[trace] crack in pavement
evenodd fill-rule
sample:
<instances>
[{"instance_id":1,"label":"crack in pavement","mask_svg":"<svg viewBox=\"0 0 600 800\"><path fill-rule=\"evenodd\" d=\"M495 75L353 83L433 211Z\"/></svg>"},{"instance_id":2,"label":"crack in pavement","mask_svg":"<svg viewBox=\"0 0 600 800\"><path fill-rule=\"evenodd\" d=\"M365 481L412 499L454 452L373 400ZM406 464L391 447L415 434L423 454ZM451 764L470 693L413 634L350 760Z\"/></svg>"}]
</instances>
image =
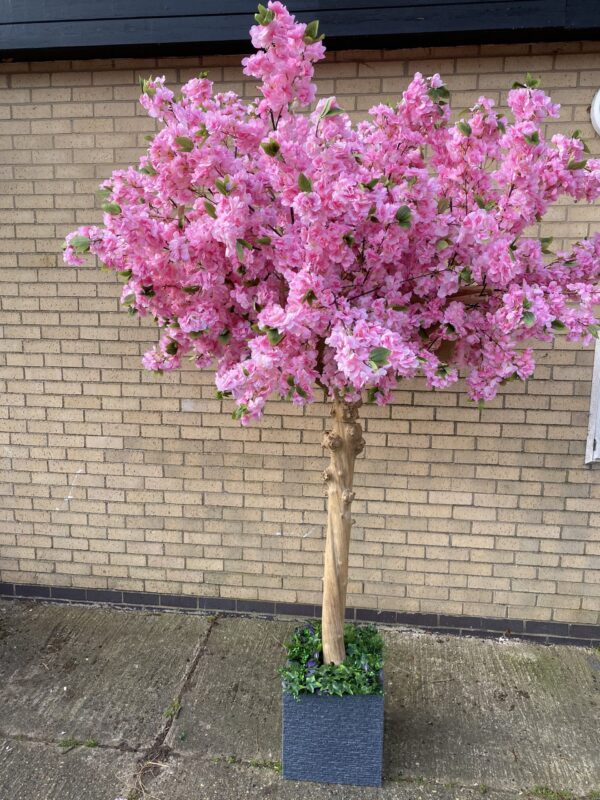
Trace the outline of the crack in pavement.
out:
<instances>
[{"instance_id":1,"label":"crack in pavement","mask_svg":"<svg viewBox=\"0 0 600 800\"><path fill-rule=\"evenodd\" d=\"M78 747L86 747L89 749L97 749L114 750L119 752L136 753L140 752L141 748L131 746L125 741L115 745L101 743L95 740L93 745L85 742L93 740L73 740L73 743L66 747L61 747L61 742L68 741L65 739L59 739L47 738L26 734L14 734L5 732L0 730L0 739L36 744L55 745L65 754Z\"/></svg>"},{"instance_id":2,"label":"crack in pavement","mask_svg":"<svg viewBox=\"0 0 600 800\"><path fill-rule=\"evenodd\" d=\"M167 738L182 706L182 700L189 688L200 661L205 651L210 635L220 620L220 615L214 615L204 635L193 650L186 669L177 687L171 706L175 710L164 721L153 742L142 754L138 760L138 768L133 777L133 786L127 797L133 800L137 800L148 796L147 789L149 784L166 764L171 756L176 755L173 748L166 743Z\"/></svg>"}]
</instances>

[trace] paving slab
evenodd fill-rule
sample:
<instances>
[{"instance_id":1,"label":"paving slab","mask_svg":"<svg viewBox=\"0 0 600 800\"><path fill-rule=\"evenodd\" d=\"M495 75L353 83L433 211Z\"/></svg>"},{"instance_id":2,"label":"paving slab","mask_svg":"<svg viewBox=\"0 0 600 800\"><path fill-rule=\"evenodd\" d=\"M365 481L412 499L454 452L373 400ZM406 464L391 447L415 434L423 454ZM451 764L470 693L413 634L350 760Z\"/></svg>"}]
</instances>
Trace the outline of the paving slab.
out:
<instances>
[{"instance_id":1,"label":"paving slab","mask_svg":"<svg viewBox=\"0 0 600 800\"><path fill-rule=\"evenodd\" d=\"M386 685L385 774L389 778L422 776L441 783L452 781L467 785L483 784L508 790L520 790L539 785L583 795L600 790L600 659L594 650L576 647L539 645L515 640L489 640L439 636L390 630L386 632Z\"/></svg>"},{"instance_id":2,"label":"paving slab","mask_svg":"<svg viewBox=\"0 0 600 800\"><path fill-rule=\"evenodd\" d=\"M0 799L5 800L114 800L118 795L116 787L127 785L128 778L134 770L135 758L133 754L110 749L79 747L65 754L55 745L11 739L0 741Z\"/></svg>"},{"instance_id":3,"label":"paving slab","mask_svg":"<svg viewBox=\"0 0 600 800\"><path fill-rule=\"evenodd\" d=\"M517 796L512 792L495 791L487 787L464 787L453 784L439 785L423 780L387 781L381 789L319 784L308 782L285 781L277 772L268 767L224 760L209 760L187 754L170 763L150 786L152 800L254 800L261 798L272 800L516 800Z\"/></svg>"},{"instance_id":4,"label":"paving slab","mask_svg":"<svg viewBox=\"0 0 600 800\"><path fill-rule=\"evenodd\" d=\"M218 756L232 756L238 759L272 761L281 759L281 684L277 669L285 662L284 642L297 623L285 621L271 621L254 618L222 617L213 628L182 704L182 710L171 731L168 743L182 753L196 753Z\"/></svg>"},{"instance_id":5,"label":"paving slab","mask_svg":"<svg viewBox=\"0 0 600 800\"><path fill-rule=\"evenodd\" d=\"M258 797L279 800L426 800L473 800L484 795L491 800L530 798L534 786L545 800L567 800L556 792L568 792L574 797L600 797L600 654L592 649L544 646L517 640L458 638L382 626L386 647L386 698L384 786L381 790L286 782L279 776L281 693L278 669L285 659L283 643L296 622L222 616L215 618L7 601L0 603L0 742L0 800L111 800L127 796L145 762L153 762L141 786L151 800L234 800ZM56 743L67 737L98 740L99 748L76 747L66 754ZM180 712L170 721L163 714L175 698Z\"/></svg>"},{"instance_id":6,"label":"paving slab","mask_svg":"<svg viewBox=\"0 0 600 800\"><path fill-rule=\"evenodd\" d=\"M206 617L119 611L114 609L7 601L0 604L0 734L40 738L57 741L68 736L81 740L94 739L103 745L117 745L124 742L131 748L147 747L154 739L194 649L206 634L210 622Z\"/></svg>"}]
</instances>

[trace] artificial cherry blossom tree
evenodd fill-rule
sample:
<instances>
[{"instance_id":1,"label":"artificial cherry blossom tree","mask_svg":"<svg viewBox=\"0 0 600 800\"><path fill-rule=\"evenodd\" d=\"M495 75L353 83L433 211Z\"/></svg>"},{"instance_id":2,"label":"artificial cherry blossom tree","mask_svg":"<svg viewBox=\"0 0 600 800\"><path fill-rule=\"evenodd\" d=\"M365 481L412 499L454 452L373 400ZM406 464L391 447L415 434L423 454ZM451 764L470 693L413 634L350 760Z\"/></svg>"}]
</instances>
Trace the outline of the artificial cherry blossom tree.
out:
<instances>
[{"instance_id":1,"label":"artificial cherry blossom tree","mask_svg":"<svg viewBox=\"0 0 600 800\"><path fill-rule=\"evenodd\" d=\"M549 341L559 332L587 344L598 331L593 305L599 302L600 236L578 242L568 251L550 252L550 241L530 233L551 204L563 196L590 202L600 194L600 161L588 158L581 135L544 137L544 123L559 112L531 77L508 93L511 123L483 96L455 125L450 123L449 92L439 76L416 75L396 105L378 104L355 126L333 96L316 104L312 65L325 56L317 23L299 24L278 1L260 8L250 34L257 53L243 60L245 74L259 79L260 98L249 103L233 92L217 93L205 75L187 82L176 97L158 77L143 82L141 105L163 124L137 166L115 171L105 183L104 226L85 226L67 237L65 261L79 266L88 250L125 279L121 301L133 313L152 316L162 331L158 345L143 357L144 367L156 371L177 369L186 355L201 369L215 364L218 394L235 402L234 417L244 425L260 417L269 395L280 395L299 405L313 402L322 389L330 403L334 426L323 438L331 459L324 475L329 495L323 595L324 662L340 663L345 657L343 636L355 458L365 445L357 419L361 400L388 404L399 381L422 374L431 389L445 389L463 374L472 401L490 400L505 381L528 379L534 372L534 357L525 340Z\"/></svg>"}]
</instances>

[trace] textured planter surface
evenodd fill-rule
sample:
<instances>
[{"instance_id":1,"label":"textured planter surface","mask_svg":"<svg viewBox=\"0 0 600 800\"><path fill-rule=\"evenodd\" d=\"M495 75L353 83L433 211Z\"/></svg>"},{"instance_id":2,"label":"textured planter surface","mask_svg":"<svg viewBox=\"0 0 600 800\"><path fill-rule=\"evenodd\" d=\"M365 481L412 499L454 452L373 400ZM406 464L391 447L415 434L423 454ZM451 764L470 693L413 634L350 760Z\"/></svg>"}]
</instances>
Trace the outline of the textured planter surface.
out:
<instances>
[{"instance_id":1,"label":"textured planter surface","mask_svg":"<svg viewBox=\"0 0 600 800\"><path fill-rule=\"evenodd\" d=\"M384 724L384 697L380 695L349 696L339 697L312 695L301 695L298 701L290 695L283 693L283 774L286 779L370 786L380 786L382 777L383 732Z\"/></svg>"}]
</instances>

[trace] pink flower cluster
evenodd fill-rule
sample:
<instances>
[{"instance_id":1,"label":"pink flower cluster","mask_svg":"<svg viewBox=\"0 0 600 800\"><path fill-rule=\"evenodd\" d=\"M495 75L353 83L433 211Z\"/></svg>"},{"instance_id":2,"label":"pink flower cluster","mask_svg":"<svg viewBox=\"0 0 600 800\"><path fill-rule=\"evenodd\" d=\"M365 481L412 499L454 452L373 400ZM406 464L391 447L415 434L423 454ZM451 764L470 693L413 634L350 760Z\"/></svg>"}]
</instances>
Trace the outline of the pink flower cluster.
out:
<instances>
[{"instance_id":1,"label":"pink flower cluster","mask_svg":"<svg viewBox=\"0 0 600 800\"><path fill-rule=\"evenodd\" d=\"M65 261L79 265L89 251L124 278L122 301L131 312L154 317L161 330L159 345L143 357L146 369L176 369L186 355L202 368L216 361L216 387L238 404L234 415L244 423L259 415L272 392L301 404L313 401L316 387L386 403L398 381L422 373L431 388L444 388L464 374L473 400L491 399L504 381L530 378L535 366L531 349L522 346L527 339L549 340L559 332L587 344L598 331L595 307L600 301L600 236L584 240L566 252L551 253L551 242L529 234L551 204L565 196L589 202L600 196L600 161L588 157L579 134L544 138L543 124L559 110L531 79L508 94L512 123L495 111L492 101L482 97L458 123L450 125L449 93L439 76L416 75L396 106L376 105L366 120L354 126L333 97L319 102L311 114L306 112L314 97L313 66L325 53L314 25L299 24L280 2L270 2L250 32L258 52L244 61L245 73L261 79L260 98L249 104L233 93L215 93L210 81L201 76L186 83L177 99L160 78L144 82L141 104L163 124L136 168L118 170L105 182L104 225L83 227L67 237Z\"/></svg>"}]
</instances>

